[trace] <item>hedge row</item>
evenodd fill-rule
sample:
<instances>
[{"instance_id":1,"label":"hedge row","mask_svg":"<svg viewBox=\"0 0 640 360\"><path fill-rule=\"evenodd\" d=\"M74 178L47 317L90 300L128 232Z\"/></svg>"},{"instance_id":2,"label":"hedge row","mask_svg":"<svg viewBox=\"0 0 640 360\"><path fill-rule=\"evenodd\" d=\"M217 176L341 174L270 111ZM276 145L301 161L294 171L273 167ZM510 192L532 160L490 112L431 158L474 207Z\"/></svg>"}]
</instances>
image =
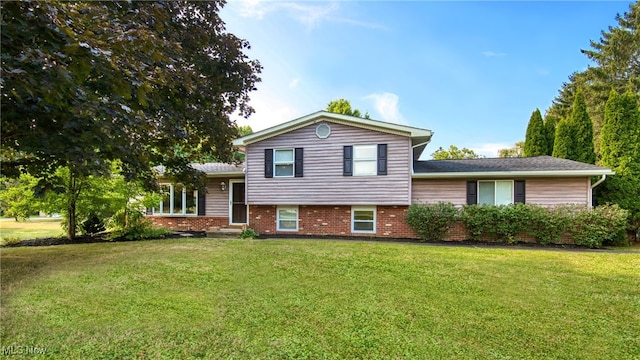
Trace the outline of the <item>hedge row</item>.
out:
<instances>
[{"instance_id":1,"label":"hedge row","mask_svg":"<svg viewBox=\"0 0 640 360\"><path fill-rule=\"evenodd\" d=\"M444 240L449 229L460 221L467 230L469 238L473 240L490 239L501 242L516 243L524 236L532 237L540 244L558 243L564 235L570 236L576 245L582 245L592 248L598 248L605 244L622 244L627 240L624 236L629 213L615 205L603 205L591 209L575 206L564 206L548 208L537 205L519 204L500 206L478 205L468 205L458 208L451 203L439 203L435 204L414 204L408 209L407 222L418 234L423 241L432 240Z\"/></svg>"}]
</instances>

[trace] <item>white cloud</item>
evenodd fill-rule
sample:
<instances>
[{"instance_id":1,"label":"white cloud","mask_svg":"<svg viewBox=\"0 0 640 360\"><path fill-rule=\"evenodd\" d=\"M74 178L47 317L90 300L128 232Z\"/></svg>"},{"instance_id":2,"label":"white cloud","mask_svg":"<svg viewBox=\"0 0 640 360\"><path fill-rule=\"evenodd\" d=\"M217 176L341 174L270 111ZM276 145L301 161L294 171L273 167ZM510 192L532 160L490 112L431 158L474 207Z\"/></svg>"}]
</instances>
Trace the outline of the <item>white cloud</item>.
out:
<instances>
[{"instance_id":1,"label":"white cloud","mask_svg":"<svg viewBox=\"0 0 640 360\"><path fill-rule=\"evenodd\" d=\"M478 154L482 155L489 158L493 158L498 157L498 153L500 149L510 148L514 146L512 142L511 144L505 143L487 143L468 147L472 150Z\"/></svg>"},{"instance_id":2,"label":"white cloud","mask_svg":"<svg viewBox=\"0 0 640 360\"><path fill-rule=\"evenodd\" d=\"M291 80L288 85L289 88L294 88L299 84L300 80L299 78L295 78Z\"/></svg>"},{"instance_id":3,"label":"white cloud","mask_svg":"<svg viewBox=\"0 0 640 360\"><path fill-rule=\"evenodd\" d=\"M366 96L365 99L369 99L373 100L375 109L379 115L381 120L389 122L403 124L407 124L407 122L399 111L398 104L399 97L396 94L388 92L381 93L376 93Z\"/></svg>"},{"instance_id":4,"label":"white cloud","mask_svg":"<svg viewBox=\"0 0 640 360\"><path fill-rule=\"evenodd\" d=\"M240 16L261 19L263 18L266 12L270 11L273 8L267 4L262 0L240 0L235 2L238 6L238 12Z\"/></svg>"},{"instance_id":5,"label":"white cloud","mask_svg":"<svg viewBox=\"0 0 640 360\"><path fill-rule=\"evenodd\" d=\"M262 19L267 13L281 11L286 11L289 17L304 25L309 29L314 28L324 22L342 23L374 29L385 29L382 25L339 16L340 4L334 1L324 5L310 5L309 2L304 3L279 1L257 0L240 0L231 2L237 4L236 8L239 15L243 17Z\"/></svg>"},{"instance_id":6,"label":"white cloud","mask_svg":"<svg viewBox=\"0 0 640 360\"><path fill-rule=\"evenodd\" d=\"M297 118L302 115L298 109L280 98L268 94L273 92L266 90L256 92L251 94L251 98L250 105L254 108L255 112L247 119L240 117L234 118L239 125L249 125L254 132L268 128Z\"/></svg>"},{"instance_id":7,"label":"white cloud","mask_svg":"<svg viewBox=\"0 0 640 360\"><path fill-rule=\"evenodd\" d=\"M502 57L507 55L506 53L490 51L483 51L482 54L483 55L486 57Z\"/></svg>"}]
</instances>

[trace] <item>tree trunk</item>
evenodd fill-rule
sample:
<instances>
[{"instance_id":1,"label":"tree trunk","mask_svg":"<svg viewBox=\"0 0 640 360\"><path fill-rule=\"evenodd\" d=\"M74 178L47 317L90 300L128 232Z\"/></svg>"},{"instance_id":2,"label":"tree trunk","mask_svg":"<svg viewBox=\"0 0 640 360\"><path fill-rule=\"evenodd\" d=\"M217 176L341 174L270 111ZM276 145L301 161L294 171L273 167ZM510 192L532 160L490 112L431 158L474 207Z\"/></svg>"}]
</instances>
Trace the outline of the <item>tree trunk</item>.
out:
<instances>
[{"instance_id":1,"label":"tree trunk","mask_svg":"<svg viewBox=\"0 0 640 360\"><path fill-rule=\"evenodd\" d=\"M78 178L71 167L69 167L69 181L67 187L67 236L70 241L75 240L76 236L77 217L76 213L77 201L80 194L82 185Z\"/></svg>"},{"instance_id":2,"label":"tree trunk","mask_svg":"<svg viewBox=\"0 0 640 360\"><path fill-rule=\"evenodd\" d=\"M71 194L68 200L67 212L68 220L67 218L68 223L67 236L70 241L74 240L76 236L76 202L74 196Z\"/></svg>"}]
</instances>

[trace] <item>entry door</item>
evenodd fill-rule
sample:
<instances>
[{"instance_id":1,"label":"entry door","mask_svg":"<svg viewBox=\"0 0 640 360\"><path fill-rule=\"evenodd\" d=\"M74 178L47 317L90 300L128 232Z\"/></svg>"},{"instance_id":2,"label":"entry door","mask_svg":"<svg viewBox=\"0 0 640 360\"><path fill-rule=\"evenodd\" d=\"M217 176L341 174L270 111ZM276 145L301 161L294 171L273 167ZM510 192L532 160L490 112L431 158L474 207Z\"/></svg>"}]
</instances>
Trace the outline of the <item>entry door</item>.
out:
<instances>
[{"instance_id":1,"label":"entry door","mask_svg":"<svg viewBox=\"0 0 640 360\"><path fill-rule=\"evenodd\" d=\"M231 182L231 195L230 193L231 201L231 223L236 224L247 224L247 207L245 199L245 182Z\"/></svg>"}]
</instances>

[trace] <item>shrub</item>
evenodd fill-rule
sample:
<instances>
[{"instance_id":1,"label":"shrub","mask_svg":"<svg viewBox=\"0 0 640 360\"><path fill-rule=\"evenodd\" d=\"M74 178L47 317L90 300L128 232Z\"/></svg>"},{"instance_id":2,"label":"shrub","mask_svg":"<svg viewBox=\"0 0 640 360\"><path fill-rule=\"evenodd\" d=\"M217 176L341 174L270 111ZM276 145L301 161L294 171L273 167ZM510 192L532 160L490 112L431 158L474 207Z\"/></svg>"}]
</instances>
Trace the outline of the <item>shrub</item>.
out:
<instances>
[{"instance_id":1,"label":"shrub","mask_svg":"<svg viewBox=\"0 0 640 360\"><path fill-rule=\"evenodd\" d=\"M460 217L469 235L472 240L480 240L483 234L487 233L491 227L489 224L492 219L493 206L485 205L465 205L462 210Z\"/></svg>"},{"instance_id":2,"label":"shrub","mask_svg":"<svg viewBox=\"0 0 640 360\"><path fill-rule=\"evenodd\" d=\"M421 240L425 241L430 240L441 240L445 239L447 232L455 223L458 219L459 211L452 203L447 203L441 202L436 204L414 204L409 207L406 220L410 227L417 232Z\"/></svg>"},{"instance_id":3,"label":"shrub","mask_svg":"<svg viewBox=\"0 0 640 360\"><path fill-rule=\"evenodd\" d=\"M530 205L531 217L526 232L535 237L540 244L545 245L553 243L559 243L562 237L567 231L573 213L575 213L576 206L561 206L553 208L547 208L540 206Z\"/></svg>"},{"instance_id":4,"label":"shrub","mask_svg":"<svg viewBox=\"0 0 640 360\"><path fill-rule=\"evenodd\" d=\"M112 217L112 225L116 228L111 234L111 239L119 238L123 238L127 240L139 240L146 239L163 238L173 232L171 230L164 228L155 226L152 221L144 217L142 213L138 211L129 212L127 217L126 226L124 219L124 212L122 211Z\"/></svg>"},{"instance_id":5,"label":"shrub","mask_svg":"<svg viewBox=\"0 0 640 360\"><path fill-rule=\"evenodd\" d=\"M602 205L590 210L586 209L577 213L573 216L570 228L575 244L586 246L592 248L600 248L604 244L615 244L624 241L624 237L626 229L629 212L616 205Z\"/></svg>"},{"instance_id":6,"label":"shrub","mask_svg":"<svg viewBox=\"0 0 640 360\"><path fill-rule=\"evenodd\" d=\"M493 226L489 229L489 233L494 236L498 241L505 241L509 243L513 243L517 242L517 234L525 233L527 228L530 223L532 216L531 206L520 203L510 205L505 205L494 207L495 211L493 214Z\"/></svg>"},{"instance_id":7,"label":"shrub","mask_svg":"<svg viewBox=\"0 0 640 360\"><path fill-rule=\"evenodd\" d=\"M81 225L82 230L85 234L92 235L105 231L106 229L104 222L94 213L91 213L89 216Z\"/></svg>"},{"instance_id":8,"label":"shrub","mask_svg":"<svg viewBox=\"0 0 640 360\"><path fill-rule=\"evenodd\" d=\"M240 237L242 239L254 239L258 237L259 235L255 230L251 228L246 228L248 229L245 229L241 232Z\"/></svg>"}]
</instances>

